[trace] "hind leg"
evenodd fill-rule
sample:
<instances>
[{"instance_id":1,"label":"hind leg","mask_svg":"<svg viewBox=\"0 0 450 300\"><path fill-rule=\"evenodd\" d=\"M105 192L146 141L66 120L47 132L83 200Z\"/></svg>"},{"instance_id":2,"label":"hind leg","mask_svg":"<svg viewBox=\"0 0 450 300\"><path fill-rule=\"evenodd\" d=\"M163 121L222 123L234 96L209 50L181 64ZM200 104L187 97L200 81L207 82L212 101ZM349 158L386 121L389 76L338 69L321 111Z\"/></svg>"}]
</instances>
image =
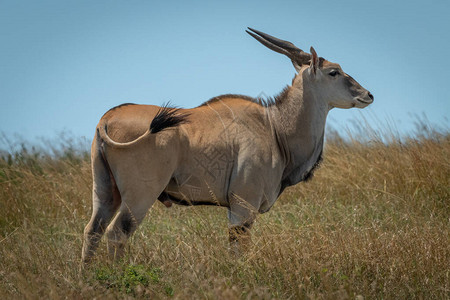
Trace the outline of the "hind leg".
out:
<instances>
[{"instance_id":1,"label":"hind leg","mask_svg":"<svg viewBox=\"0 0 450 300\"><path fill-rule=\"evenodd\" d=\"M119 207L121 202L121 198L115 182L104 161L100 153L94 153L92 157L93 181L93 212L91 218L84 231L84 242L82 252L82 261L85 263L89 262L98 246L100 240L105 230Z\"/></svg>"},{"instance_id":2,"label":"hind leg","mask_svg":"<svg viewBox=\"0 0 450 300\"><path fill-rule=\"evenodd\" d=\"M118 213L107 229L106 233L108 241L107 242L108 251L111 259L115 260L120 258L123 256L125 245L128 239L136 230L143 220L149 209L153 205L161 191L160 191L145 185L134 187L132 189L122 193L122 203ZM161 185L160 189L162 190L165 186Z\"/></svg>"},{"instance_id":3,"label":"hind leg","mask_svg":"<svg viewBox=\"0 0 450 300\"><path fill-rule=\"evenodd\" d=\"M176 168L178 153L177 140L173 138L173 132L161 132L154 136L150 136L146 143L141 143L125 149L108 149L107 158L110 163L121 197L121 203L119 211L111 223L106 230L108 250L112 258L116 259L121 257L123 253L124 247L128 239L138 227L144 218L150 208L167 185Z\"/></svg>"},{"instance_id":4,"label":"hind leg","mask_svg":"<svg viewBox=\"0 0 450 300\"><path fill-rule=\"evenodd\" d=\"M139 166L132 162L128 164L123 163L123 168L131 168L132 172L128 170L119 170L117 177L117 183L120 191L122 202L119 211L111 223L106 230L108 251L112 259L119 259L123 254L125 245L128 239L136 230L143 220L148 211L168 184L174 168L174 162L164 168L156 165L160 161L155 157L153 160L142 163Z\"/></svg>"}]
</instances>

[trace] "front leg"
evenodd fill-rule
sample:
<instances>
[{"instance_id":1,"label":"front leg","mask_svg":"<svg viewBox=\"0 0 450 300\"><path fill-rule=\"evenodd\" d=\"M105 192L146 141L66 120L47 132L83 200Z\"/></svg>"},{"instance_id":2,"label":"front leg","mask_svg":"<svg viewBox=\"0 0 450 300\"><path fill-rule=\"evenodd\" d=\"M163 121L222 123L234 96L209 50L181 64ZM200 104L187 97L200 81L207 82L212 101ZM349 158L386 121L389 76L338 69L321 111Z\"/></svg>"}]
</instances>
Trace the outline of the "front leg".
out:
<instances>
[{"instance_id":1,"label":"front leg","mask_svg":"<svg viewBox=\"0 0 450 300\"><path fill-rule=\"evenodd\" d=\"M229 238L231 251L234 255L239 256L244 253L248 251L251 245L251 237L250 230L258 212L254 206L244 199L236 194L233 194L229 197L230 201L230 206L228 210L229 226Z\"/></svg>"},{"instance_id":2,"label":"front leg","mask_svg":"<svg viewBox=\"0 0 450 300\"><path fill-rule=\"evenodd\" d=\"M234 226L230 225L229 230L229 234L230 250L235 256L239 256L244 253L248 251L251 245L251 235L250 230L252 223L245 223L241 226L237 225Z\"/></svg>"}]
</instances>

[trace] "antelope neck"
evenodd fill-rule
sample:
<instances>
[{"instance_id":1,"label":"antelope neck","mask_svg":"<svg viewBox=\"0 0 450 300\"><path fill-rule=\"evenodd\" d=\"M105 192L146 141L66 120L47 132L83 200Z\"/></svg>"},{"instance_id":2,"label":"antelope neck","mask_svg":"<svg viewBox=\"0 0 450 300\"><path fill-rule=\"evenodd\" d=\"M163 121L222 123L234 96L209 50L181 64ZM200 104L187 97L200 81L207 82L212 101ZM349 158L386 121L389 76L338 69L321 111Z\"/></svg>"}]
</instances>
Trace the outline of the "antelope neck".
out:
<instances>
[{"instance_id":1,"label":"antelope neck","mask_svg":"<svg viewBox=\"0 0 450 300\"><path fill-rule=\"evenodd\" d=\"M278 144L284 160L285 166L282 179L282 188L295 184L309 177L312 170L320 159L323 148L325 123L329 108L327 104L316 97L314 91L314 87L308 79L304 78L300 82L296 82L290 87L285 100L279 105L273 108L270 115Z\"/></svg>"}]
</instances>

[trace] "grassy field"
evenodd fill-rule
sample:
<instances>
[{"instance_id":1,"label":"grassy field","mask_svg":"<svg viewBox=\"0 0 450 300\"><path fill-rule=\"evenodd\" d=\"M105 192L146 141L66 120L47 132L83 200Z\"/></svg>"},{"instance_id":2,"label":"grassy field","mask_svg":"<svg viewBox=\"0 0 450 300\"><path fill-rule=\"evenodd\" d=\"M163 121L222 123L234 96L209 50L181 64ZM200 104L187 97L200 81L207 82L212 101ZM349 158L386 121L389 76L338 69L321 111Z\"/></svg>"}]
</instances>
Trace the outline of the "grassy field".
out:
<instances>
[{"instance_id":1,"label":"grassy field","mask_svg":"<svg viewBox=\"0 0 450 300\"><path fill-rule=\"evenodd\" d=\"M237 260L228 251L226 208L173 206L169 210L159 203L155 204L142 225L130 241L125 259L115 264L107 262L105 242L101 242L96 261L82 272L79 271L83 229L91 214L91 178L88 153L78 152L69 140L50 152L33 149L25 145L0 155L0 278L0 299L117 298L236 299L450 299L450 134L445 130L439 134L428 129L424 134L416 133L413 138L400 140L392 136L373 134L363 142L350 138L343 139L333 134L328 136L323 163L312 181L288 188L270 211L259 217L253 228L253 245L249 252Z\"/></svg>"}]
</instances>

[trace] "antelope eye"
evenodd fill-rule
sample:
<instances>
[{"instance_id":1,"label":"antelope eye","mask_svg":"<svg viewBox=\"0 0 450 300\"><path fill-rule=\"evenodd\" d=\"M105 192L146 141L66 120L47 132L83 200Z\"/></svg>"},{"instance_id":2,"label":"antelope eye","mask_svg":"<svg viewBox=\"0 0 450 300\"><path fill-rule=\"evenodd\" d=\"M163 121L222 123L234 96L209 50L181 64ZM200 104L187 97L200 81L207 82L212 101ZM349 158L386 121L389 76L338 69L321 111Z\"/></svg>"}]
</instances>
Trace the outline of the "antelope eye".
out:
<instances>
[{"instance_id":1,"label":"antelope eye","mask_svg":"<svg viewBox=\"0 0 450 300\"><path fill-rule=\"evenodd\" d=\"M332 71L328 74L333 77L334 77L339 74L339 72L335 70Z\"/></svg>"}]
</instances>

